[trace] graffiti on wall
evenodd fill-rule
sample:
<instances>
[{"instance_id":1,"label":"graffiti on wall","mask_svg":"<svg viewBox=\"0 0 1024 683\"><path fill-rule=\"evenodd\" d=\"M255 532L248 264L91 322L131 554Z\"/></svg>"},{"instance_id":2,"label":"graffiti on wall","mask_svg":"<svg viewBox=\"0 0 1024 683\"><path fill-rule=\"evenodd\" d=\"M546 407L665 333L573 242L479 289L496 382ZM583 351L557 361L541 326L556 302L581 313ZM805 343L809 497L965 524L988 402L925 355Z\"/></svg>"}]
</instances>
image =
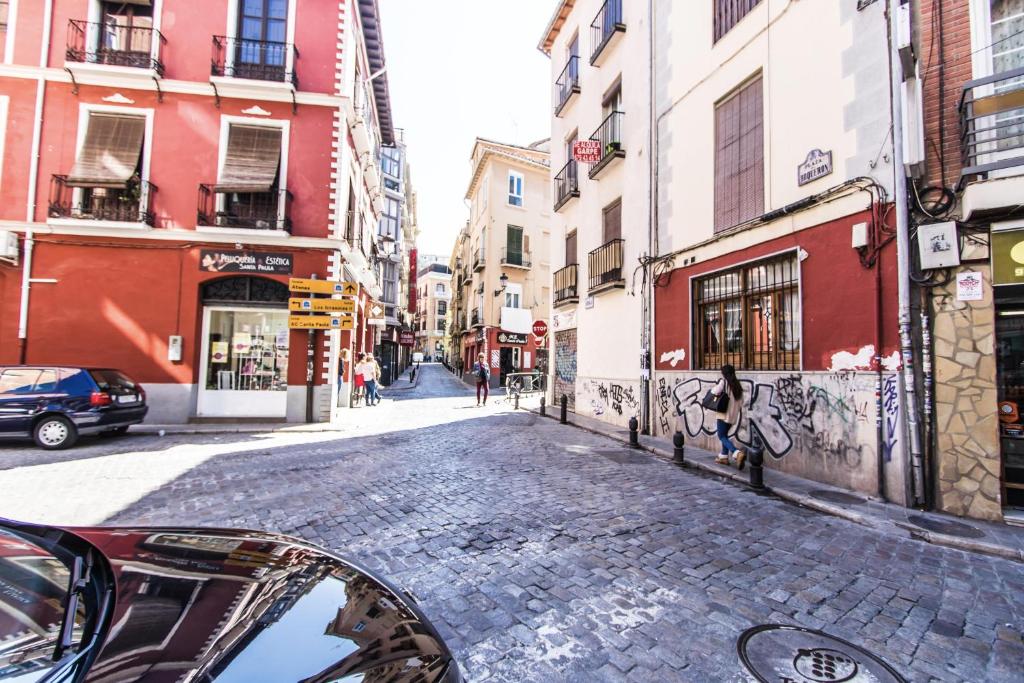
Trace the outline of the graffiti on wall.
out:
<instances>
[{"instance_id":1,"label":"graffiti on wall","mask_svg":"<svg viewBox=\"0 0 1024 683\"><path fill-rule=\"evenodd\" d=\"M582 412L614 421L623 423L630 418L639 414L639 388L634 384L618 380L588 379L580 384L580 399L579 404Z\"/></svg>"},{"instance_id":2,"label":"graffiti on wall","mask_svg":"<svg viewBox=\"0 0 1024 683\"><path fill-rule=\"evenodd\" d=\"M555 332L555 368L554 397L557 402L562 395L566 395L569 408L574 409L575 405L575 389L577 366L577 334L575 329Z\"/></svg>"},{"instance_id":3,"label":"graffiti on wall","mask_svg":"<svg viewBox=\"0 0 1024 683\"><path fill-rule=\"evenodd\" d=\"M777 461L794 452L812 454L854 470L875 457L876 429L875 375L841 370L840 372L773 375L759 374L756 380L742 378L744 410L740 423L732 427L731 436L744 445L750 446L755 436L759 437L769 455ZM663 434L670 434L678 429L690 438L704 437L712 446L716 428L716 415L701 408L700 399L718 382L718 376L710 374L702 376L659 377L654 397L658 423ZM883 457L890 461L897 443L900 404L896 398L896 377L886 376L883 388Z\"/></svg>"}]
</instances>

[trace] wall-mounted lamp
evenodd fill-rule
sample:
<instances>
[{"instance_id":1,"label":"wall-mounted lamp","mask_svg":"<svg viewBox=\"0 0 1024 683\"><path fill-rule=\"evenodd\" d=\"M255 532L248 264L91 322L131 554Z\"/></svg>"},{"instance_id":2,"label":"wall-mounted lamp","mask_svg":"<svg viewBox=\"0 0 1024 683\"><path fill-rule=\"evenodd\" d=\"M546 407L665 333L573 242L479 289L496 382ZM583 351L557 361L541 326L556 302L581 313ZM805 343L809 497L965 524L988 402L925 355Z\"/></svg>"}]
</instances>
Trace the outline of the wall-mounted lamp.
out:
<instances>
[{"instance_id":1,"label":"wall-mounted lamp","mask_svg":"<svg viewBox=\"0 0 1024 683\"><path fill-rule=\"evenodd\" d=\"M503 272L499 279L501 285L500 289L494 291L494 296L496 297L501 295L505 290L509 281L509 277Z\"/></svg>"}]
</instances>

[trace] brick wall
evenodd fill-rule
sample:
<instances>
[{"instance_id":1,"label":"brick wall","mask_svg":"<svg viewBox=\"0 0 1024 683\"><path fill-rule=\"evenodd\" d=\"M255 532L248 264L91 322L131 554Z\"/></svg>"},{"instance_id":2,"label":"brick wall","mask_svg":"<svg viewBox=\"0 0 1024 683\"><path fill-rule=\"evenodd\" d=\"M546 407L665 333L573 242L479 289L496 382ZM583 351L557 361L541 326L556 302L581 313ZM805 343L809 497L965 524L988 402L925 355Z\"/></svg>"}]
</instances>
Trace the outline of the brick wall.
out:
<instances>
[{"instance_id":1,"label":"brick wall","mask_svg":"<svg viewBox=\"0 0 1024 683\"><path fill-rule=\"evenodd\" d=\"M961 151L959 137L958 105L964 83L972 79L969 0L920 0L920 39L919 72L923 85L924 119L927 169L925 185L956 185L961 167ZM940 6L941 10L941 42L940 37Z\"/></svg>"}]
</instances>

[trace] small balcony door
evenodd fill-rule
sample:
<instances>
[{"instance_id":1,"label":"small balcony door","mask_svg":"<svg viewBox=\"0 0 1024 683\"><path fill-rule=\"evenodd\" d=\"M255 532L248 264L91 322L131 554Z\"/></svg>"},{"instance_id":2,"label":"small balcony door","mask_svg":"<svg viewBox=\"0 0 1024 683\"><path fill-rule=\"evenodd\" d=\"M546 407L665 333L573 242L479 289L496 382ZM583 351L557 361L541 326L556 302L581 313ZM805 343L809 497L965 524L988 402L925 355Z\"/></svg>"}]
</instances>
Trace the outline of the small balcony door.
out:
<instances>
[{"instance_id":1,"label":"small balcony door","mask_svg":"<svg viewBox=\"0 0 1024 683\"><path fill-rule=\"evenodd\" d=\"M101 18L101 25L97 48L97 62L125 66L149 66L153 36L153 8L151 2L119 2L105 1L100 4Z\"/></svg>"},{"instance_id":2,"label":"small balcony door","mask_svg":"<svg viewBox=\"0 0 1024 683\"><path fill-rule=\"evenodd\" d=\"M524 245L523 228L509 225L507 228L507 263L514 265L523 265Z\"/></svg>"},{"instance_id":3,"label":"small balcony door","mask_svg":"<svg viewBox=\"0 0 1024 683\"><path fill-rule=\"evenodd\" d=\"M245 78L255 78L267 80L279 72L283 74L286 66L287 51L286 47L288 0L240 0L237 49L235 59L237 76Z\"/></svg>"}]
</instances>

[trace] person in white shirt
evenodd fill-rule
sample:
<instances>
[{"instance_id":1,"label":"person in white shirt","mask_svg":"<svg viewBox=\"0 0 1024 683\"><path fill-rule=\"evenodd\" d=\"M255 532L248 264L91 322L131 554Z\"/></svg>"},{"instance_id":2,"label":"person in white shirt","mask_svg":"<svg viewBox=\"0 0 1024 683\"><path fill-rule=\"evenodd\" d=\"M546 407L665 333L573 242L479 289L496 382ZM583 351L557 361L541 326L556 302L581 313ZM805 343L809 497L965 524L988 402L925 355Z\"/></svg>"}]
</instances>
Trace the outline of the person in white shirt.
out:
<instances>
[{"instance_id":1,"label":"person in white shirt","mask_svg":"<svg viewBox=\"0 0 1024 683\"><path fill-rule=\"evenodd\" d=\"M367 354L366 358L361 365L361 371L366 389L366 405L373 406L379 403L381 399L377 389L378 371L378 365L371 354Z\"/></svg>"}]
</instances>

